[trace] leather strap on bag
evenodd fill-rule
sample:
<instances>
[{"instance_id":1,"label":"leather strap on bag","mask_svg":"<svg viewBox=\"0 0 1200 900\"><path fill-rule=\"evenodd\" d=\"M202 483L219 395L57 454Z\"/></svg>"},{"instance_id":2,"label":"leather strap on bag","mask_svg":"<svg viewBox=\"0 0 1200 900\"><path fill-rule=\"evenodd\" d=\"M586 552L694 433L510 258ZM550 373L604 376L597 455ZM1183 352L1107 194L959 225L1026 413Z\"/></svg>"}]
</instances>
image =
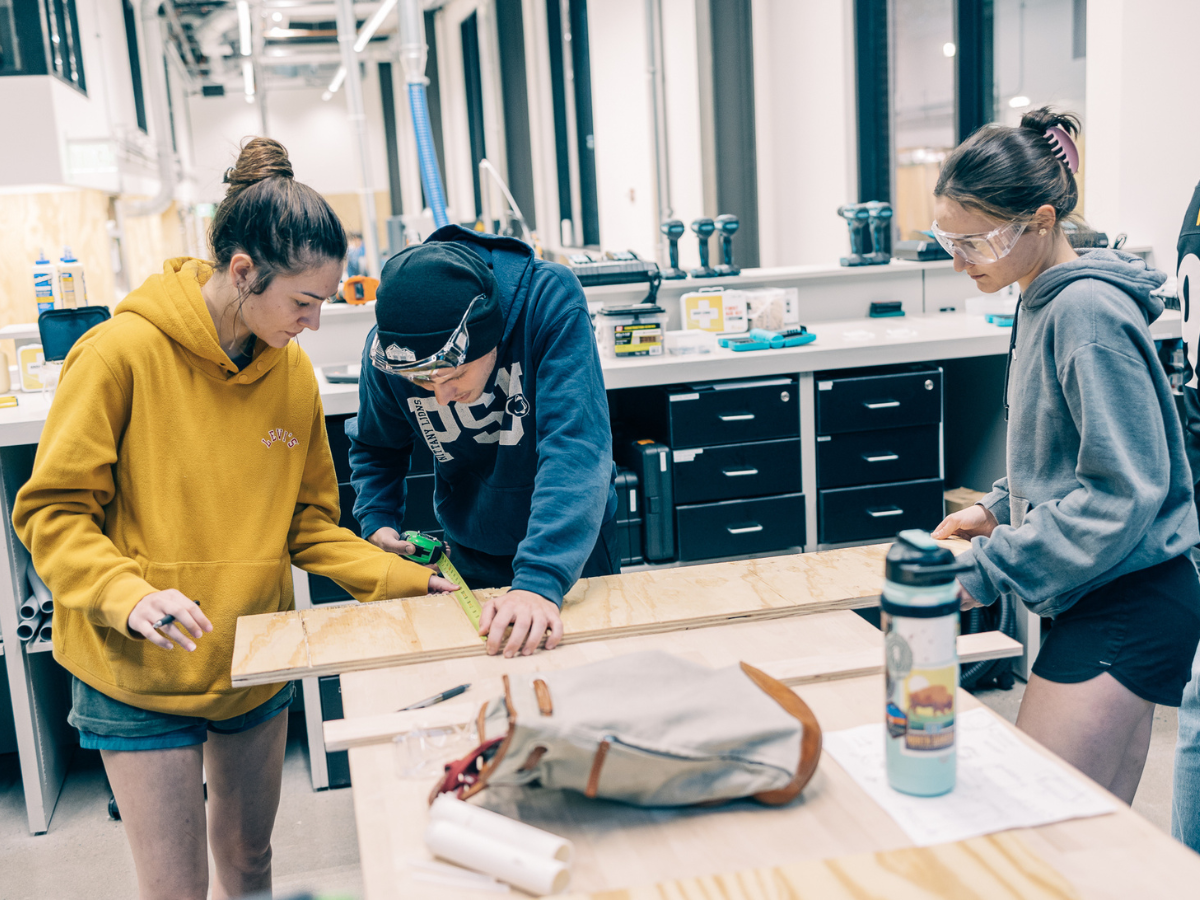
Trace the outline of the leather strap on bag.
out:
<instances>
[{"instance_id":1,"label":"leather strap on bag","mask_svg":"<svg viewBox=\"0 0 1200 900\"><path fill-rule=\"evenodd\" d=\"M815 716L805 702L784 684L742 661L740 665L743 672L786 711L802 723L803 733L800 759L795 777L782 788L753 795L755 799L766 805L784 805L797 797L815 772L821 755L822 733Z\"/></svg>"}]
</instances>

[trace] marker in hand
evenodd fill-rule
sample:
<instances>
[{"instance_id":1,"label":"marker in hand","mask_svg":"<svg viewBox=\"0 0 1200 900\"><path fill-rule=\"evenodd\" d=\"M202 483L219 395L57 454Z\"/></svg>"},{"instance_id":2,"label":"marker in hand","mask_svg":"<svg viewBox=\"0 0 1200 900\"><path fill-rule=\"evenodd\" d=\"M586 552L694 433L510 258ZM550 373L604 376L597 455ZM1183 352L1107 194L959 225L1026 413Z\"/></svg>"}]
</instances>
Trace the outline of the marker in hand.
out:
<instances>
[{"instance_id":1,"label":"marker in hand","mask_svg":"<svg viewBox=\"0 0 1200 900\"><path fill-rule=\"evenodd\" d=\"M168 614L163 617L150 626L155 629L162 629L176 621L175 616ZM193 601L198 608L200 606L199 602Z\"/></svg>"}]
</instances>

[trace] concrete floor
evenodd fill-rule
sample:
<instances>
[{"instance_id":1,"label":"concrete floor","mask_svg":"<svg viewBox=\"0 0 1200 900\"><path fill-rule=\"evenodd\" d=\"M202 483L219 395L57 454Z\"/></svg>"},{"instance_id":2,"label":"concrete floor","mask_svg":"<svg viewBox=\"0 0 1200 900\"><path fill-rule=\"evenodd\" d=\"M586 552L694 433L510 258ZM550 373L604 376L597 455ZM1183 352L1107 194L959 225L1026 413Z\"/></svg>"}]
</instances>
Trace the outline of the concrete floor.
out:
<instances>
[{"instance_id":1,"label":"concrete floor","mask_svg":"<svg viewBox=\"0 0 1200 900\"><path fill-rule=\"evenodd\" d=\"M107 818L106 807L109 794L98 753L78 750L53 817L49 834L33 837L28 832L16 755L0 755L0 900L54 900L87 896L91 900L124 900L136 896L136 880L122 825ZM275 897L283 898L309 891L349 898L362 896L351 794L349 790L311 791L301 715L293 714L283 780L283 796L274 834ZM1134 808L1164 831L1169 831L1171 784L1176 727L1175 709L1158 709L1149 756ZM1014 721L1025 685L1018 683L1014 690L985 692L977 696L1010 721Z\"/></svg>"}]
</instances>

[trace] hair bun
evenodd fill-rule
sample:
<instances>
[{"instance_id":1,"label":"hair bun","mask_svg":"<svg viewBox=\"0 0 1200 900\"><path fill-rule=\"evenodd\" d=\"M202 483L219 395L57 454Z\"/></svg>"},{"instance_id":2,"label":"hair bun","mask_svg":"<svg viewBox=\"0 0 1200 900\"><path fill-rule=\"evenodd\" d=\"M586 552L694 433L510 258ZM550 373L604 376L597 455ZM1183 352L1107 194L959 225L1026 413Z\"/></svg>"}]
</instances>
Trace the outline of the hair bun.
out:
<instances>
[{"instance_id":1,"label":"hair bun","mask_svg":"<svg viewBox=\"0 0 1200 900\"><path fill-rule=\"evenodd\" d=\"M269 178L276 177L294 179L294 172L286 150L279 142L269 138L254 137L247 140L243 145L235 165L226 171L224 181L229 185L227 196L238 192Z\"/></svg>"},{"instance_id":2,"label":"hair bun","mask_svg":"<svg viewBox=\"0 0 1200 900\"><path fill-rule=\"evenodd\" d=\"M1040 135L1044 135L1047 130L1053 127L1060 128L1073 138L1079 134L1081 126L1078 117L1071 113L1058 113L1048 106L1044 106L1030 111L1023 115L1020 124L1020 128L1030 130Z\"/></svg>"}]
</instances>

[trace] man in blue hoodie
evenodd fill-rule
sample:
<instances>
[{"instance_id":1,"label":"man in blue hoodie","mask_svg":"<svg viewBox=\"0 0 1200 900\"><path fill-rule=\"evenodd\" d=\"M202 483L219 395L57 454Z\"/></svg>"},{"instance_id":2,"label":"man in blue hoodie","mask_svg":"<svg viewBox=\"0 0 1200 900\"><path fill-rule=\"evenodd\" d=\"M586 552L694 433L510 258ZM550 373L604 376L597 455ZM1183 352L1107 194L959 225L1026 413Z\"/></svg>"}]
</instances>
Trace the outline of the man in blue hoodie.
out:
<instances>
[{"instance_id":1,"label":"man in blue hoodie","mask_svg":"<svg viewBox=\"0 0 1200 900\"><path fill-rule=\"evenodd\" d=\"M565 267L537 259L525 243L450 226L438 230L424 244L408 247L386 262L377 294L376 327L368 336L363 357L358 418L347 423L356 517L367 539L386 550L408 556L415 548L399 538L405 503L405 481L415 440L423 440L435 458L435 512L456 567L471 588L512 586L511 590L485 605L480 632L488 635L488 653L499 653L507 627L513 631L503 648L506 656L533 653L547 631L546 647L551 650L562 637L560 610L564 596L578 579L619 572L615 535L616 501L608 409L601 369L585 298L577 280Z\"/></svg>"}]
</instances>

